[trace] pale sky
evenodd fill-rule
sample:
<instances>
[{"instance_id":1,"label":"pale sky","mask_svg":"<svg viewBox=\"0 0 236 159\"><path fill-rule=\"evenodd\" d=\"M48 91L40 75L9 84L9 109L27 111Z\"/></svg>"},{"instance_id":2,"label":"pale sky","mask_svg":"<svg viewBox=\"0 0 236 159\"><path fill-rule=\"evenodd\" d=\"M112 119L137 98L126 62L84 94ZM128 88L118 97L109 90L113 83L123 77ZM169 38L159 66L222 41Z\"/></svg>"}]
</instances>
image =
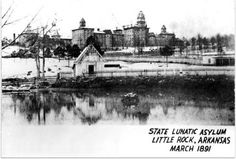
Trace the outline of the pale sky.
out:
<instances>
[{"instance_id":1,"label":"pale sky","mask_svg":"<svg viewBox=\"0 0 236 159\"><path fill-rule=\"evenodd\" d=\"M109 29L122 28L123 25L135 24L138 13L142 10L145 16L147 24L151 32L159 33L162 25L166 25L168 32L174 32L178 37L182 38L183 36L188 37L194 36L200 33L205 36L209 36L218 33L225 34L234 33L234 18L235 13L234 11L235 5L234 0L14 0L2 0L2 12L4 13L9 6L13 3L14 12L9 20L13 20L27 16L26 18L11 25L7 26L2 29L2 37L6 36L12 38L13 33L19 34L34 15L41 7L42 9L32 25L32 28L43 26L50 22L55 18L58 18L57 27L62 37L71 38L71 30L79 27L79 23L82 16L86 21L87 27L90 27L104 29Z\"/></svg>"}]
</instances>

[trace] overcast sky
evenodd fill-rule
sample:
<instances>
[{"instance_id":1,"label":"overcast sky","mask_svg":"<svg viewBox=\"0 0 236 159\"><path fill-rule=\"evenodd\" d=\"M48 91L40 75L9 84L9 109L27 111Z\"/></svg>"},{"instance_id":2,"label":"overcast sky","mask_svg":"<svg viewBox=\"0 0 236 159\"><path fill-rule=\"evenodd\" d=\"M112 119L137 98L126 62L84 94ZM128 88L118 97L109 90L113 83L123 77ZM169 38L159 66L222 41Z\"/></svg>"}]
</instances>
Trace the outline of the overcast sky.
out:
<instances>
[{"instance_id":1,"label":"overcast sky","mask_svg":"<svg viewBox=\"0 0 236 159\"><path fill-rule=\"evenodd\" d=\"M2 12L4 13L13 2L14 11L10 19L11 21L22 17L23 19L11 25L7 26L2 29L2 35L11 38L13 33L19 34L29 21L41 7L42 9L32 25L33 28L44 25L56 18L58 19L57 26L62 37L71 38L71 30L79 27L79 23L82 16L86 21L87 27L106 29L122 28L123 25L135 24L138 13L142 10L145 16L147 24L151 32L159 33L162 25L166 25L168 32L174 32L178 37L182 38L183 36L188 37L194 36L198 33L207 36L213 35L217 33L225 34L234 33L234 18L235 13L234 11L235 5L234 0L14 0L2 0Z\"/></svg>"}]
</instances>

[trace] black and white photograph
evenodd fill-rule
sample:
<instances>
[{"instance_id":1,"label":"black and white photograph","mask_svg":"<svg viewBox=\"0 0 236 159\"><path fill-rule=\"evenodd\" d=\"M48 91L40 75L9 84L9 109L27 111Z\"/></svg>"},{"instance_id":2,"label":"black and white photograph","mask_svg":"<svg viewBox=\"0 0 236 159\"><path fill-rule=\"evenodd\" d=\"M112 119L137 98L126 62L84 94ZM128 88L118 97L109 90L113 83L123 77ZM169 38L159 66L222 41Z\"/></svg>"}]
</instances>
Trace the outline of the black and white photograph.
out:
<instances>
[{"instance_id":1,"label":"black and white photograph","mask_svg":"<svg viewBox=\"0 0 236 159\"><path fill-rule=\"evenodd\" d=\"M1 135L2 157L192 157L234 157L235 153L235 13L236 4L234 0L84 0L1 0Z\"/></svg>"}]
</instances>

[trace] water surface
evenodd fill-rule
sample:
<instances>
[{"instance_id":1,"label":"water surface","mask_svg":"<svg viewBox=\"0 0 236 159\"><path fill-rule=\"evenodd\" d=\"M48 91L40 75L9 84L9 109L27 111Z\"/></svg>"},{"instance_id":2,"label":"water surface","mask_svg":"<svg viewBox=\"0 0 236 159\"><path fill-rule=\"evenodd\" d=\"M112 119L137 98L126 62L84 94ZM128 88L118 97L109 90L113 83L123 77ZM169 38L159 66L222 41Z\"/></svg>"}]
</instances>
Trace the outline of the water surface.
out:
<instances>
[{"instance_id":1,"label":"water surface","mask_svg":"<svg viewBox=\"0 0 236 159\"><path fill-rule=\"evenodd\" d=\"M82 125L105 124L126 124L130 125L149 124L154 124L163 125L167 124L200 125L234 125L234 98L222 96L222 94L209 92L203 90L197 89L193 91L186 89L173 89L175 88L168 89L149 88L142 90L131 90L127 89L111 90L83 90L77 91L73 90L53 91L54 90L37 92L19 93L2 93L2 123L5 125L31 125L29 124L38 125L65 124ZM123 96L130 92L137 94L138 100L137 100L125 102Z\"/></svg>"}]
</instances>

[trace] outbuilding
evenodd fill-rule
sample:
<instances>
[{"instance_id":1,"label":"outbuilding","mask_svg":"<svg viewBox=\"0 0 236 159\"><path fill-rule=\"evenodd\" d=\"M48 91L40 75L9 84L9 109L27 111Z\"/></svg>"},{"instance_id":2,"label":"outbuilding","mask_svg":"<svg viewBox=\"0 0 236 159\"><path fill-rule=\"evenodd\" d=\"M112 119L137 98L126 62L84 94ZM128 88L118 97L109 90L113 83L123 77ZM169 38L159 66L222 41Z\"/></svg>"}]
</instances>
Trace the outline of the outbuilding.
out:
<instances>
[{"instance_id":1,"label":"outbuilding","mask_svg":"<svg viewBox=\"0 0 236 159\"><path fill-rule=\"evenodd\" d=\"M121 71L122 69L122 67L119 62L115 61L106 61L101 55L95 47L91 44L85 48L75 61L73 67L74 77L79 77L77 76L83 77L94 76L98 77L111 76L109 75L113 73L113 71Z\"/></svg>"},{"instance_id":2,"label":"outbuilding","mask_svg":"<svg viewBox=\"0 0 236 159\"><path fill-rule=\"evenodd\" d=\"M74 75L75 77L79 76L83 76L94 75L96 72L101 71L101 68L104 60L103 59L101 55L97 50L92 44L90 44L84 49L75 61L73 67Z\"/></svg>"},{"instance_id":3,"label":"outbuilding","mask_svg":"<svg viewBox=\"0 0 236 159\"><path fill-rule=\"evenodd\" d=\"M202 60L203 65L207 65L222 66L234 66L235 60L234 56L228 56L224 55L226 56L203 56L203 62Z\"/></svg>"}]
</instances>

